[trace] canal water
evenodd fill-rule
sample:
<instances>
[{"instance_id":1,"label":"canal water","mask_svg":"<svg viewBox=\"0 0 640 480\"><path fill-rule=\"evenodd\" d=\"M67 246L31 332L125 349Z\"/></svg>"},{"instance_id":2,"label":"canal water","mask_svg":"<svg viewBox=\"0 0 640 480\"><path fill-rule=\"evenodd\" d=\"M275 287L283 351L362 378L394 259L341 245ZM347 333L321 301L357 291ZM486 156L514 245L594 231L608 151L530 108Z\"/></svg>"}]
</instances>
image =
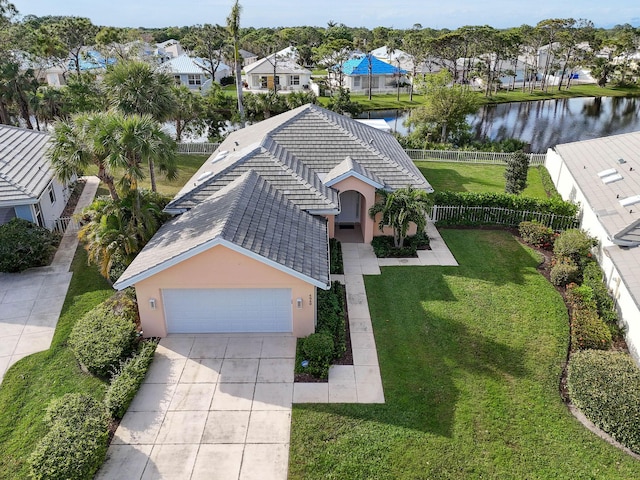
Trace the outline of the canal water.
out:
<instances>
[{"instance_id":1,"label":"canal water","mask_svg":"<svg viewBox=\"0 0 640 480\"><path fill-rule=\"evenodd\" d=\"M512 103L484 106L474 115L470 115L467 120L471 126L472 132L477 139L488 138L492 140L502 140L508 138L517 138L530 144L531 152L544 153L548 148L559 144L617 134L640 131L640 98L608 97L589 97ZM408 133L408 128L403 124L409 115L408 111L394 110L365 112L362 118L384 118L395 131L404 134Z\"/></svg>"}]
</instances>

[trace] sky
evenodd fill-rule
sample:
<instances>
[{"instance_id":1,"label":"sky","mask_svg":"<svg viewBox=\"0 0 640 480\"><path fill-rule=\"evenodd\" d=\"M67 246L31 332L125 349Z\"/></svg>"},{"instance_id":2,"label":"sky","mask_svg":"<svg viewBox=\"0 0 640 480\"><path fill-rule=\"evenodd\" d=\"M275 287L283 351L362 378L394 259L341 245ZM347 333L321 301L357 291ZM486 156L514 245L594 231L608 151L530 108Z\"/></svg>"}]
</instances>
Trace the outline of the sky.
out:
<instances>
[{"instance_id":1,"label":"sky","mask_svg":"<svg viewBox=\"0 0 640 480\"><path fill-rule=\"evenodd\" d=\"M520 0L320 0L297 1L293 0L242 0L241 27L314 26L326 26L329 21L346 24L351 27L372 27L381 26L403 29L418 23L424 27L454 29L466 25L488 25L498 28L514 27L524 24L534 25L541 20L552 18L583 18L593 21L596 26L606 28L625 23L640 27L640 0L535 0L531 2ZM185 26L205 23L224 24L234 0L191 0L183 2L174 0L10 0L22 15L70 15L88 17L96 25L123 27L150 27Z\"/></svg>"}]
</instances>

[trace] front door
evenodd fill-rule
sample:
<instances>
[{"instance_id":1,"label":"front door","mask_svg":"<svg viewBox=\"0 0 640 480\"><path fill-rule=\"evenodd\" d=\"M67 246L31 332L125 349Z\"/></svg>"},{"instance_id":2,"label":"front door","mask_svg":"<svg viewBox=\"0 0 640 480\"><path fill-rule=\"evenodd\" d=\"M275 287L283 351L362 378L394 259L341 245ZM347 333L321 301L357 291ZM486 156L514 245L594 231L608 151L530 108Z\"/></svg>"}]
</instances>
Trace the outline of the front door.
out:
<instances>
[{"instance_id":1,"label":"front door","mask_svg":"<svg viewBox=\"0 0 640 480\"><path fill-rule=\"evenodd\" d=\"M347 191L340 194L341 213L336 218L336 223L341 224L353 224L360 223L360 212L361 206L360 201L361 193L354 191Z\"/></svg>"}]
</instances>

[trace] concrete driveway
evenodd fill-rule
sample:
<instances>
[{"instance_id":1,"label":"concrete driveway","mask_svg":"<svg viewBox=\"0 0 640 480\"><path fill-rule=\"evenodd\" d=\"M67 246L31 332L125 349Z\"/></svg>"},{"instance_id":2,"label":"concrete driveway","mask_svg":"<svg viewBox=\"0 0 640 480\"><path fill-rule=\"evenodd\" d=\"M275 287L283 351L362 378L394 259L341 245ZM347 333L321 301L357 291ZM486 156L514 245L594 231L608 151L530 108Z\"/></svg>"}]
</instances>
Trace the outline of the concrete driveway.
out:
<instances>
[{"instance_id":1,"label":"concrete driveway","mask_svg":"<svg viewBox=\"0 0 640 480\"><path fill-rule=\"evenodd\" d=\"M242 334L238 335L174 335L164 338L157 349L153 363L142 386L115 434L107 459L97 477L101 479L169 479L192 480L239 479L282 480L287 479L296 338L291 336L274 334L260 335Z\"/></svg>"}]
</instances>

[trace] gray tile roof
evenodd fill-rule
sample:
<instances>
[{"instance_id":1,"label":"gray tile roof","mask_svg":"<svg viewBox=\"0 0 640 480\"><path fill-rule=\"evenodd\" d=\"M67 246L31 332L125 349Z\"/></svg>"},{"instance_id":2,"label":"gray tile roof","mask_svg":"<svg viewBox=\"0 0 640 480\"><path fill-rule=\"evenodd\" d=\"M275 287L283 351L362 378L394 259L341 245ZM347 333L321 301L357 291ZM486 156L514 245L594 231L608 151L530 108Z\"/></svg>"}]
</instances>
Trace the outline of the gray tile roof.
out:
<instances>
[{"instance_id":1,"label":"gray tile roof","mask_svg":"<svg viewBox=\"0 0 640 480\"><path fill-rule=\"evenodd\" d=\"M349 157L371 178L391 189L402 188L408 185L429 191L433 190L419 170L391 134L373 128L315 105L308 104L231 133L206 163L202 166L168 206L166 210L174 212L192 207L212 192L216 191L250 168L269 179L274 185L290 192L288 197L302 209L313 213L326 212L338 209L338 197L334 190L326 187L320 180L319 175L323 177ZM211 163L220 153L225 151L229 153L224 160ZM285 178L282 172L287 172L291 178ZM207 172L212 172L208 178L203 177ZM307 187L310 191L304 192L303 187Z\"/></svg>"},{"instance_id":2,"label":"gray tile roof","mask_svg":"<svg viewBox=\"0 0 640 480\"><path fill-rule=\"evenodd\" d=\"M254 171L249 170L217 192L200 202L190 210L164 225L135 259L114 286L120 290L173 264L220 242L234 245L263 258L281 265L287 271L319 286L329 286L328 236L326 220L304 213L283 195L281 191Z\"/></svg>"},{"instance_id":3,"label":"gray tile roof","mask_svg":"<svg viewBox=\"0 0 640 480\"><path fill-rule=\"evenodd\" d=\"M6 206L37 203L39 197L54 176L49 161L46 157L46 152L49 147L48 143L50 136L43 132L4 125L0 125L0 206Z\"/></svg>"},{"instance_id":4,"label":"gray tile roof","mask_svg":"<svg viewBox=\"0 0 640 480\"><path fill-rule=\"evenodd\" d=\"M331 185L332 181L336 180L345 175L352 173L362 176L380 185L380 189L385 184L374 173L369 171L351 158L348 155L345 160L336 166L326 174L326 176L322 179L324 184Z\"/></svg>"}]
</instances>

